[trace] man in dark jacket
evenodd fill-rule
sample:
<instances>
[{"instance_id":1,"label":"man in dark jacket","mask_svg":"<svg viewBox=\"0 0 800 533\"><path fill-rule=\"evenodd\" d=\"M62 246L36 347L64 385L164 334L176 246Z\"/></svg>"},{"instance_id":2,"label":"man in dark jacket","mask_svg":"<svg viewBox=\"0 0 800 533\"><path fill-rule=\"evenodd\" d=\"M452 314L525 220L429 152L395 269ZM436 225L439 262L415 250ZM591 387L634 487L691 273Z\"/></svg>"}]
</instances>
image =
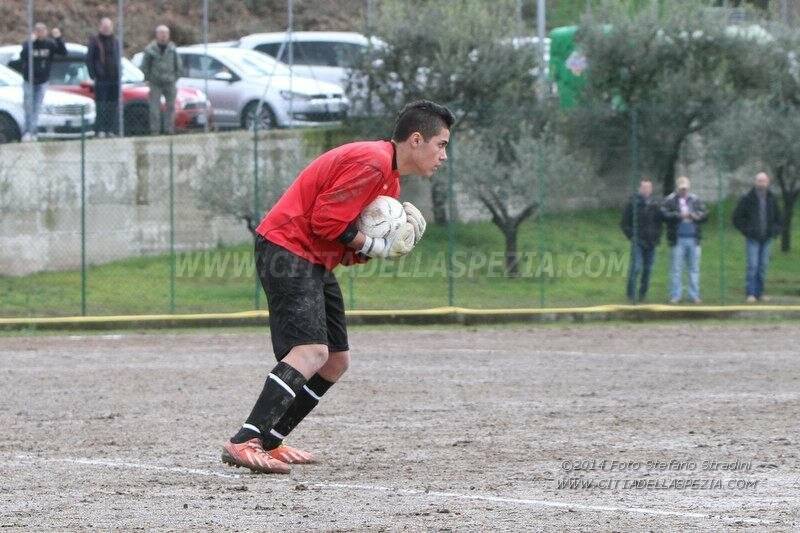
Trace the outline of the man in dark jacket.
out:
<instances>
[{"instance_id":1,"label":"man in dark jacket","mask_svg":"<svg viewBox=\"0 0 800 533\"><path fill-rule=\"evenodd\" d=\"M627 286L627 297L631 302L636 303L645 299L648 290L650 275L655 256L655 250L660 241L662 230L662 221L659 203L652 198L653 184L649 178L645 178L640 181L639 192L632 196L624 211L621 223L622 231L631 242L631 258ZM636 292L637 280L641 274L638 296Z\"/></svg>"},{"instance_id":2,"label":"man in dark jacket","mask_svg":"<svg viewBox=\"0 0 800 533\"><path fill-rule=\"evenodd\" d=\"M705 204L695 195L689 192L690 183L688 177L682 176L676 180L677 190L665 198L661 208L662 216L667 226L667 236L671 251L670 294L670 303L679 303L682 295L682 273L684 265L688 267L689 278L688 297L694 303L701 303L699 286L700 282L701 224L707 221L708 213Z\"/></svg>"},{"instance_id":3,"label":"man in dark jacket","mask_svg":"<svg viewBox=\"0 0 800 533\"><path fill-rule=\"evenodd\" d=\"M747 193L741 197L733 213L733 225L745 236L747 261L746 276L746 286L747 302L751 303L764 298L764 286L769 257L770 245L773 238L781 233L782 225L782 218L776 197L769 189L769 176L763 172L759 172L755 178L754 187Z\"/></svg>"},{"instance_id":4,"label":"man in dark jacket","mask_svg":"<svg viewBox=\"0 0 800 533\"><path fill-rule=\"evenodd\" d=\"M168 27L160 24L155 31L156 39L147 46L144 51L141 69L150 88L149 103L150 131L153 135L161 133L162 121L166 133L172 133L174 129L174 107L176 95L176 82L183 74L182 62L175 45L170 39L170 32ZM162 117L161 108L161 98L163 94L166 106L166 114Z\"/></svg>"},{"instance_id":5,"label":"man in dark jacket","mask_svg":"<svg viewBox=\"0 0 800 533\"><path fill-rule=\"evenodd\" d=\"M34 32L30 39L22 44L22 50L18 65L25 81L24 85L25 119L25 131L22 138L24 141L35 140L38 127L38 116L48 85L53 57L57 55L66 55L67 52L59 28L53 28L52 33L53 39L48 39L48 29L46 25L40 22L34 26ZM33 80L30 79L29 57L32 57L32 68Z\"/></svg>"},{"instance_id":6,"label":"man in dark jacket","mask_svg":"<svg viewBox=\"0 0 800 533\"><path fill-rule=\"evenodd\" d=\"M120 64L121 58L118 43L113 32L113 22L108 18L103 18L100 23L99 33L89 39L87 54L85 59L90 77L95 81L95 96L97 116L95 126L98 137L113 136L118 132L117 116L118 112L121 68Z\"/></svg>"}]
</instances>

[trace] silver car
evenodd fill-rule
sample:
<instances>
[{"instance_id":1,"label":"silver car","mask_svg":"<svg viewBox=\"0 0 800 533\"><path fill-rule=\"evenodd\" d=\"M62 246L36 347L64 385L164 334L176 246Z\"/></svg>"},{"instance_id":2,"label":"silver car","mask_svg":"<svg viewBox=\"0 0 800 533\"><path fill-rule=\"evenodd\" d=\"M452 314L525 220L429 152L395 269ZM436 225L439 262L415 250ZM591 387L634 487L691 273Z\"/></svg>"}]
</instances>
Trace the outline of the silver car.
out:
<instances>
[{"instance_id":1,"label":"silver car","mask_svg":"<svg viewBox=\"0 0 800 533\"><path fill-rule=\"evenodd\" d=\"M178 87L192 87L205 91L212 104L215 126L222 127L251 129L258 111L258 129L312 125L342 120L349 109L349 102L339 85L293 75L286 65L256 51L224 47L195 45L177 48L182 59L186 76L178 80Z\"/></svg>"}]
</instances>

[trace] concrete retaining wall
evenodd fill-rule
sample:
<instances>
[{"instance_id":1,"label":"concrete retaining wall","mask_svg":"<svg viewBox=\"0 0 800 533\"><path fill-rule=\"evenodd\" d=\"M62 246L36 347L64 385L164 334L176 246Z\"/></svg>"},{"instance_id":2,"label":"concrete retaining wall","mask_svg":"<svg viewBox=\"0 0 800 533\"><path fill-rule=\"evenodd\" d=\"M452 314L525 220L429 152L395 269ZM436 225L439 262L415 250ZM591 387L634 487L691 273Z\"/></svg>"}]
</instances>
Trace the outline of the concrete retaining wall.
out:
<instances>
[{"instance_id":1,"label":"concrete retaining wall","mask_svg":"<svg viewBox=\"0 0 800 533\"><path fill-rule=\"evenodd\" d=\"M245 131L177 136L87 140L85 147L87 262L99 264L123 258L168 252L170 245L169 169L169 139L173 142L175 216L175 241L177 250L209 249L216 246L248 242L251 238L243 222L209 207L202 200L219 180L220 191L252 205L253 135ZM81 261L81 145L79 141L0 145L0 275L22 275L40 271L78 268ZM325 135L298 130L263 133L259 139L259 174L264 209L284 190L297 170L325 148ZM429 185L411 178L404 185L404 196L430 210ZM229 190L221 182L232 178L243 191ZM227 152L229 161L219 158Z\"/></svg>"},{"instance_id":2,"label":"concrete retaining wall","mask_svg":"<svg viewBox=\"0 0 800 533\"><path fill-rule=\"evenodd\" d=\"M168 252L170 244L169 173L170 163L169 140L173 143L175 242L177 251L206 249L224 245L249 242L250 236L241 220L221 214L202 200L214 196L252 206L253 140L251 132L234 132L175 136L88 140L85 145L87 263L98 264L124 258ZM79 268L81 261L81 145L80 141L0 145L0 275L23 275L35 272ZM300 168L329 145L334 137L318 130L293 130L262 133L259 138L259 176L264 210L279 196ZM562 208L621 206L628 193L628 177L620 175L619 183L604 183L599 190L588 190L583 198L571 198ZM429 218L432 213L430 182L417 178L403 178L403 199L414 202ZM488 212L459 186L456 175L456 214L461 221L487 220ZM694 188L710 201L716 196L716 174L694 164L689 170ZM743 189L741 183L726 176L724 194Z\"/></svg>"}]
</instances>

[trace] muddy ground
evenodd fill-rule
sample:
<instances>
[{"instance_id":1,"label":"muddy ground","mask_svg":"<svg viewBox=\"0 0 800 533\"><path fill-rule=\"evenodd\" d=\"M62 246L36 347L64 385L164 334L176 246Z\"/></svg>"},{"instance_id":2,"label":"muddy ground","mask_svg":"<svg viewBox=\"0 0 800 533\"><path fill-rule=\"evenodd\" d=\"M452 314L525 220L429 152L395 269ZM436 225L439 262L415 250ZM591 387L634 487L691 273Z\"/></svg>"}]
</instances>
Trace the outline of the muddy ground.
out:
<instances>
[{"instance_id":1,"label":"muddy ground","mask_svg":"<svg viewBox=\"0 0 800 533\"><path fill-rule=\"evenodd\" d=\"M800 327L791 323L751 325L736 323L684 325L591 325L477 328L364 328L351 331L353 364L349 372L291 437L290 443L317 452L322 464L296 467L289 476L254 475L219 462L220 446L246 417L273 361L265 330L0 337L0 525L5 532L17 528L42 529L387 530L797 530L800 526ZM564 486L573 477L590 485L583 488Z\"/></svg>"}]
</instances>

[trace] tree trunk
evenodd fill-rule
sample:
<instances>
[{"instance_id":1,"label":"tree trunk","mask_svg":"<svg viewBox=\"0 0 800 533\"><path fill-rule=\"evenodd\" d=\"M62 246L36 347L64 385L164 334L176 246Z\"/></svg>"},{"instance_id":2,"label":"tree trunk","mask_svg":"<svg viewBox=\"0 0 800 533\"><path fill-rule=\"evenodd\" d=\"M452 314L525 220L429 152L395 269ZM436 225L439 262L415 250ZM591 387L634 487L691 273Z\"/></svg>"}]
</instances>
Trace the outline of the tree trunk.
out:
<instances>
[{"instance_id":1,"label":"tree trunk","mask_svg":"<svg viewBox=\"0 0 800 533\"><path fill-rule=\"evenodd\" d=\"M443 225L448 222L448 185L446 179L436 178L433 181L431 191L432 206L435 224Z\"/></svg>"},{"instance_id":2,"label":"tree trunk","mask_svg":"<svg viewBox=\"0 0 800 533\"><path fill-rule=\"evenodd\" d=\"M783 205L783 216L781 238L781 252L789 252L791 248L791 230L792 226L793 212L797 197L797 192L782 195Z\"/></svg>"},{"instance_id":3,"label":"tree trunk","mask_svg":"<svg viewBox=\"0 0 800 533\"><path fill-rule=\"evenodd\" d=\"M662 176L663 195L666 196L673 192L675 187L675 172L678 160L680 156L680 148L685 136L678 139L673 145L670 152L667 155L666 167Z\"/></svg>"},{"instance_id":4,"label":"tree trunk","mask_svg":"<svg viewBox=\"0 0 800 533\"><path fill-rule=\"evenodd\" d=\"M242 217L246 224L248 230L254 238L257 238L257 234L256 230L258 223L254 217L249 215L244 215Z\"/></svg>"},{"instance_id":5,"label":"tree trunk","mask_svg":"<svg viewBox=\"0 0 800 533\"><path fill-rule=\"evenodd\" d=\"M781 198L783 205L783 214L781 238L781 251L786 252L790 251L791 243L791 235L793 212L794 207L800 191L795 187L796 181L790 183L786 173L791 170L780 164L774 171L776 180L781 191Z\"/></svg>"},{"instance_id":6,"label":"tree trunk","mask_svg":"<svg viewBox=\"0 0 800 533\"><path fill-rule=\"evenodd\" d=\"M511 223L500 228L504 234L506 247L505 254L506 276L515 278L519 276L518 263L517 237L518 233L518 225Z\"/></svg>"}]
</instances>

